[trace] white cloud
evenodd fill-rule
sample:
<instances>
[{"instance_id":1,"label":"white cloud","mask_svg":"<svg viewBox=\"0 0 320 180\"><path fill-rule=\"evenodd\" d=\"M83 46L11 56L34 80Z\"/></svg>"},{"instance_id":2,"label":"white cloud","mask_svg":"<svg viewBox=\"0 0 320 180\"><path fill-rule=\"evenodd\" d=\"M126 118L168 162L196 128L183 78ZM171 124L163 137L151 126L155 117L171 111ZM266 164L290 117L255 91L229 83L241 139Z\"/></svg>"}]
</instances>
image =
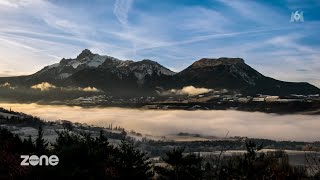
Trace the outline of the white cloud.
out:
<instances>
[{"instance_id":1,"label":"white cloud","mask_svg":"<svg viewBox=\"0 0 320 180\"><path fill-rule=\"evenodd\" d=\"M56 87L54 88L58 88L62 91L77 91L92 92L103 92L103 91L94 87L87 86L89 87L80 88L82 87Z\"/></svg>"},{"instance_id":2,"label":"white cloud","mask_svg":"<svg viewBox=\"0 0 320 180\"><path fill-rule=\"evenodd\" d=\"M0 84L0 87L10 87L11 86L10 83L7 82L3 84Z\"/></svg>"},{"instance_id":3,"label":"white cloud","mask_svg":"<svg viewBox=\"0 0 320 180\"><path fill-rule=\"evenodd\" d=\"M0 47L0 53L6 55L0 59L0 67L9 70L17 72L17 75L23 74L25 75L33 73L46 66L56 62L63 57L67 58L76 56L82 49L87 48L97 50L101 53L107 50L113 54L121 54L121 51L128 50L124 47L119 47L116 43L110 44L101 38L106 34L99 34L99 39L93 37L97 35L96 32L100 29L104 29L103 25L92 23L92 16L84 13L82 8L72 10L57 5L53 2L40 0L1 0L0 9L0 36L1 40Z\"/></svg>"},{"instance_id":4,"label":"white cloud","mask_svg":"<svg viewBox=\"0 0 320 180\"><path fill-rule=\"evenodd\" d=\"M258 24L265 26L265 25L269 26L269 25L273 26L276 25L276 27L284 27L284 23L282 22L287 22L289 25L289 23L291 12L288 12L287 16L280 13L273 7L260 3L256 1L237 1L223 0L219 0L219 1L233 10L237 13L237 17L235 18L241 19L245 18L250 20Z\"/></svg>"},{"instance_id":5,"label":"white cloud","mask_svg":"<svg viewBox=\"0 0 320 180\"><path fill-rule=\"evenodd\" d=\"M42 83L31 86L32 89L37 89L43 91L48 91L52 89L60 89L62 91L76 91L93 92L101 92L103 91L94 87L90 87L90 86L84 88L78 87L58 87L54 85L47 82L42 82ZM0 85L0 87L10 87L10 84L8 83L4 83L6 84Z\"/></svg>"},{"instance_id":6,"label":"white cloud","mask_svg":"<svg viewBox=\"0 0 320 180\"><path fill-rule=\"evenodd\" d=\"M47 82L42 82L42 83L35 85L31 86L32 89L38 89L42 91L50 91L48 90L53 89L57 87Z\"/></svg>"},{"instance_id":7,"label":"white cloud","mask_svg":"<svg viewBox=\"0 0 320 180\"><path fill-rule=\"evenodd\" d=\"M102 91L94 87L86 87L79 90L81 90L87 92L100 92Z\"/></svg>"},{"instance_id":8,"label":"white cloud","mask_svg":"<svg viewBox=\"0 0 320 180\"><path fill-rule=\"evenodd\" d=\"M294 49L297 51L304 53L318 53L318 51L308 46L307 46L297 43L297 41L302 39L305 35L294 33L290 34L280 36L276 36L268 40L267 43L269 43L275 46L283 48L287 48Z\"/></svg>"},{"instance_id":9,"label":"white cloud","mask_svg":"<svg viewBox=\"0 0 320 180\"><path fill-rule=\"evenodd\" d=\"M15 89L15 87L12 87L10 83L7 82L3 84L0 84L0 87L12 89Z\"/></svg>"},{"instance_id":10,"label":"white cloud","mask_svg":"<svg viewBox=\"0 0 320 180\"><path fill-rule=\"evenodd\" d=\"M213 91L212 89L202 88L197 88L193 86L187 86L180 89L172 89L168 91L165 91L160 94L165 95L196 95L203 94Z\"/></svg>"},{"instance_id":11,"label":"white cloud","mask_svg":"<svg viewBox=\"0 0 320 180\"><path fill-rule=\"evenodd\" d=\"M0 0L0 6L4 6L17 8L16 7L18 6L16 4L6 0L2 0L1 2Z\"/></svg>"},{"instance_id":12,"label":"white cloud","mask_svg":"<svg viewBox=\"0 0 320 180\"><path fill-rule=\"evenodd\" d=\"M1 0L0 2L0 6L3 6L9 8L16 8L28 5L29 4L36 2L40 2L42 0Z\"/></svg>"},{"instance_id":13,"label":"white cloud","mask_svg":"<svg viewBox=\"0 0 320 180\"><path fill-rule=\"evenodd\" d=\"M133 0L116 0L115 4L114 5L114 9L113 11L118 20L122 25L127 26L128 24L128 13L133 3Z\"/></svg>"},{"instance_id":14,"label":"white cloud","mask_svg":"<svg viewBox=\"0 0 320 180\"><path fill-rule=\"evenodd\" d=\"M182 88L180 93L185 94L191 95L195 95L207 93L211 91L212 91L212 89L202 88L197 88L193 86L186 86L188 87L184 87Z\"/></svg>"}]
</instances>

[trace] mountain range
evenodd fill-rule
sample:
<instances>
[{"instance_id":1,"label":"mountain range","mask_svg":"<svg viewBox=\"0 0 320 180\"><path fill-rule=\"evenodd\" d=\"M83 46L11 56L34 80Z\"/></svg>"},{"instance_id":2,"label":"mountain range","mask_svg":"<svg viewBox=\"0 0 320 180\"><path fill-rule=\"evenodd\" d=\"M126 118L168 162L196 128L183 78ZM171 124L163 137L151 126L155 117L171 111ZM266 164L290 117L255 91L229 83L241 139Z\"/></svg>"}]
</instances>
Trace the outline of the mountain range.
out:
<instances>
[{"instance_id":1,"label":"mountain range","mask_svg":"<svg viewBox=\"0 0 320 180\"><path fill-rule=\"evenodd\" d=\"M191 86L212 89L223 89L249 95L258 94L280 95L301 94L316 94L320 93L320 89L306 82L286 82L274 79L263 75L245 63L244 59L238 58L220 58L216 59L208 58L203 58L195 62L185 69L180 72L176 73L154 61L147 59L141 61L121 60L110 56L106 56L92 53L89 49L85 49L74 59L63 59L58 63L45 67L39 71L31 75L12 77L0 77L0 84L8 83L14 86L29 87L46 82L58 87L93 87L112 94L123 95L133 95L152 94L159 90L181 89L186 86Z\"/></svg>"}]
</instances>

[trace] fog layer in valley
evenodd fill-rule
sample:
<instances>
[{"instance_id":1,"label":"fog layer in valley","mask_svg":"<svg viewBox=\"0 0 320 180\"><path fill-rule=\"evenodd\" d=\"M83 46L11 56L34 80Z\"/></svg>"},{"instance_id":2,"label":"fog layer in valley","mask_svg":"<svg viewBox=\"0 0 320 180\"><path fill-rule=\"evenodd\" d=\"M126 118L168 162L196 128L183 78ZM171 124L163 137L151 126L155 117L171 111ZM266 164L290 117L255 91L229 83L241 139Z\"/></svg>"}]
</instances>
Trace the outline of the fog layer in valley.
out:
<instances>
[{"instance_id":1,"label":"fog layer in valley","mask_svg":"<svg viewBox=\"0 0 320 180\"><path fill-rule=\"evenodd\" d=\"M123 127L128 130L132 129L143 134L160 135L166 135L180 132L197 133L207 135L224 136L229 130L229 136L242 136L283 140L292 140L315 141L320 140L320 116L302 115L282 115L268 114L257 112L245 112L229 110L225 111L218 111L214 110L208 111L194 111L172 110L168 111L158 110L144 110L116 108L87 108L63 106L40 105L34 104L6 104L0 103L0 107L6 108L40 117L46 120L56 120L60 119L83 123L91 124L99 126L107 126L112 123L114 127L119 126Z\"/></svg>"}]
</instances>

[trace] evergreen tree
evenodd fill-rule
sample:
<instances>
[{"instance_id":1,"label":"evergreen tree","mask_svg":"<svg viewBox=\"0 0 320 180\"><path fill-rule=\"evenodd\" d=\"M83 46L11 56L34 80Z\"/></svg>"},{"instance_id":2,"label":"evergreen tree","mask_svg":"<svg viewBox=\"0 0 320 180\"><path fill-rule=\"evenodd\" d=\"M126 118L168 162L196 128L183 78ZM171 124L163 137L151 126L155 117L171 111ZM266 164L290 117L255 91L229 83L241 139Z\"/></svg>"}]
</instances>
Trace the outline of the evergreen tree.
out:
<instances>
[{"instance_id":1,"label":"evergreen tree","mask_svg":"<svg viewBox=\"0 0 320 180\"><path fill-rule=\"evenodd\" d=\"M163 160L169 165L165 167L155 167L156 171L159 175L159 179L172 180L193 180L202 179L203 173L201 166L202 160L202 158L198 155L192 153L190 154L183 154L184 150L184 148L176 148L171 151L167 152L165 157L163 157Z\"/></svg>"},{"instance_id":2,"label":"evergreen tree","mask_svg":"<svg viewBox=\"0 0 320 180\"><path fill-rule=\"evenodd\" d=\"M47 151L48 144L47 139L46 141L43 137L44 133L43 127L40 125L38 129L38 134L36 140L35 139L36 152L38 155L42 155L46 153Z\"/></svg>"},{"instance_id":3,"label":"evergreen tree","mask_svg":"<svg viewBox=\"0 0 320 180\"><path fill-rule=\"evenodd\" d=\"M151 171L151 167L150 162L147 161L146 154L140 151L135 149L134 146L133 142L122 141L118 148L116 149L118 150L116 156L117 158L114 165L117 167L119 174L119 179L140 179L142 180L147 179L151 179L153 176L153 172Z\"/></svg>"}]
</instances>

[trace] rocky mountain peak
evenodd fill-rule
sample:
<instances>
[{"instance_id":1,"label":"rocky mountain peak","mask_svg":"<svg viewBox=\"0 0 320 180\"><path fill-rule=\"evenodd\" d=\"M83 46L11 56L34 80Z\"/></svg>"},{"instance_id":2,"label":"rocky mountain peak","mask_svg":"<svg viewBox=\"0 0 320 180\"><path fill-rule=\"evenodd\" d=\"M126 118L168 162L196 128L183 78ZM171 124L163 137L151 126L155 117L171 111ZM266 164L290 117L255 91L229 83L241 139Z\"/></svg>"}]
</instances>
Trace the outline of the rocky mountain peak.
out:
<instances>
[{"instance_id":1,"label":"rocky mountain peak","mask_svg":"<svg viewBox=\"0 0 320 180\"><path fill-rule=\"evenodd\" d=\"M153 64L157 64L158 63L149 59L143 59L141 62Z\"/></svg>"},{"instance_id":2,"label":"rocky mountain peak","mask_svg":"<svg viewBox=\"0 0 320 180\"><path fill-rule=\"evenodd\" d=\"M192 64L192 67L197 67L197 68L209 66L227 65L238 64L243 64L245 63L243 59L241 58L230 58L222 57L217 59L211 58L203 58L197 61Z\"/></svg>"},{"instance_id":3,"label":"rocky mountain peak","mask_svg":"<svg viewBox=\"0 0 320 180\"><path fill-rule=\"evenodd\" d=\"M134 72L135 76L137 77L139 81L137 82L140 84L142 84L146 75L152 76L153 75L161 76L162 75L166 75L171 76L175 74L176 73L164 67L158 63L154 61L148 59L144 59L144 60L132 63L129 67L130 71Z\"/></svg>"},{"instance_id":4,"label":"rocky mountain peak","mask_svg":"<svg viewBox=\"0 0 320 180\"><path fill-rule=\"evenodd\" d=\"M90 50L86 49L84 49L77 57L76 59L80 59L80 60L85 58L88 57L92 58L94 55Z\"/></svg>"}]
</instances>

